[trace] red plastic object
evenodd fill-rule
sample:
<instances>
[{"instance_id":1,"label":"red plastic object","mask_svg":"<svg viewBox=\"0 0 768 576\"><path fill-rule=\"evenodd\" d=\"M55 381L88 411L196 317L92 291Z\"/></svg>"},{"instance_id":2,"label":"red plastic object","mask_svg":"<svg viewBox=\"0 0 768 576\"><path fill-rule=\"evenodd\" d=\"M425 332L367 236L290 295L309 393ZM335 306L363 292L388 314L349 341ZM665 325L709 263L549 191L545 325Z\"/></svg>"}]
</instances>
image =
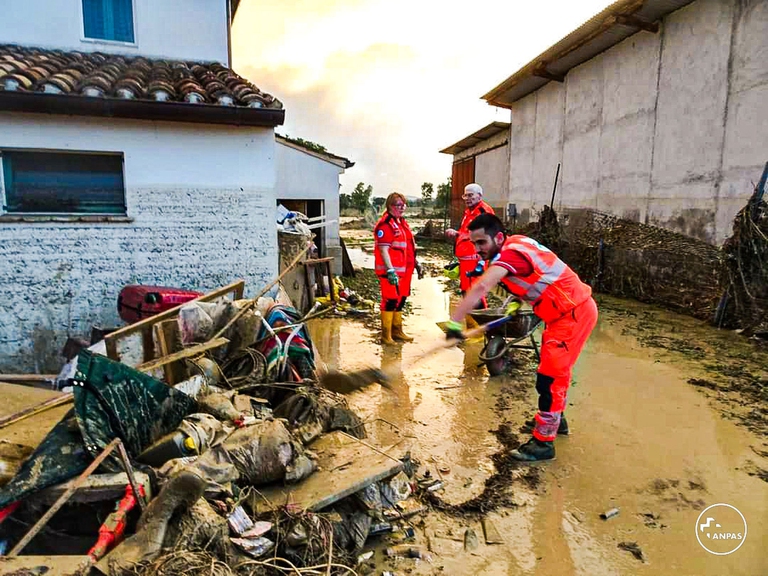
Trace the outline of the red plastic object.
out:
<instances>
[{"instance_id":1,"label":"red plastic object","mask_svg":"<svg viewBox=\"0 0 768 576\"><path fill-rule=\"evenodd\" d=\"M100 559L123 538L127 523L127 514L136 506L137 501L130 485L127 485L125 495L118 504L115 512L111 513L99 529L99 537L95 545L89 550L88 555L94 563ZM144 494L144 487L140 485L139 490L143 498Z\"/></svg>"},{"instance_id":2,"label":"red plastic object","mask_svg":"<svg viewBox=\"0 0 768 576\"><path fill-rule=\"evenodd\" d=\"M128 285L123 288L118 297L118 313L123 320L128 323L134 323L180 305L201 296L200 292L169 287L136 285Z\"/></svg>"},{"instance_id":3,"label":"red plastic object","mask_svg":"<svg viewBox=\"0 0 768 576\"><path fill-rule=\"evenodd\" d=\"M8 505L4 508L0 509L0 524L11 515L18 508L21 503L19 500Z\"/></svg>"}]
</instances>

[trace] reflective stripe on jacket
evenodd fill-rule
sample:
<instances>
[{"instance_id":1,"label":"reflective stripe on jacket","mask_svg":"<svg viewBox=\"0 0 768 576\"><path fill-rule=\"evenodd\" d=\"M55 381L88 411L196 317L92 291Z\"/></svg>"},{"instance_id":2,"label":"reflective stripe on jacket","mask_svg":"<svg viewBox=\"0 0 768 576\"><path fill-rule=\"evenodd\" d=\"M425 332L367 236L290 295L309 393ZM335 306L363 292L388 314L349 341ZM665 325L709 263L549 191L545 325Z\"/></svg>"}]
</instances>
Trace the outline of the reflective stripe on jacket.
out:
<instances>
[{"instance_id":1,"label":"reflective stripe on jacket","mask_svg":"<svg viewBox=\"0 0 768 576\"><path fill-rule=\"evenodd\" d=\"M508 291L519 298L532 304L534 312L546 323L556 320L591 297L592 291L590 286L582 282L576 273L551 251L531 238L520 235L513 235L506 239L501 251L495 260L504 261L504 251L511 250L517 251L530 261L533 267L533 272L526 276L514 276L509 274L500 281Z\"/></svg>"},{"instance_id":2,"label":"reflective stripe on jacket","mask_svg":"<svg viewBox=\"0 0 768 576\"><path fill-rule=\"evenodd\" d=\"M415 244L412 233L404 218L396 219L387 212L381 218L374 227L374 242L375 270L377 275L385 276L388 271L379 249L380 246L389 246L389 254L392 265L398 275L405 274L409 269L413 270L415 266Z\"/></svg>"}]
</instances>

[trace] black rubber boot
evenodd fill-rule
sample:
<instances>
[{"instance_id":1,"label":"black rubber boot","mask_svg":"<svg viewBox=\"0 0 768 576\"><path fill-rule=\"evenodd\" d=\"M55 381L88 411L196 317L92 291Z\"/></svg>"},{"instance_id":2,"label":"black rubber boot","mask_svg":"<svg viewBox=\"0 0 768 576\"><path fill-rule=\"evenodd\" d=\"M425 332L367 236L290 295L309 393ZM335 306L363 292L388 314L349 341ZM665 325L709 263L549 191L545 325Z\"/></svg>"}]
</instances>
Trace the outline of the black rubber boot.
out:
<instances>
[{"instance_id":1,"label":"black rubber boot","mask_svg":"<svg viewBox=\"0 0 768 576\"><path fill-rule=\"evenodd\" d=\"M555 457L554 443L541 441L532 436L530 440L511 453L512 458L519 461L530 462L549 460L553 460Z\"/></svg>"},{"instance_id":2,"label":"black rubber boot","mask_svg":"<svg viewBox=\"0 0 768 576\"><path fill-rule=\"evenodd\" d=\"M566 419L564 414L562 414L557 432L557 435L562 435L566 436L569 435L569 427ZM519 431L523 433L532 433L535 427L536 422L534 417L531 419L526 421L521 427Z\"/></svg>"}]
</instances>

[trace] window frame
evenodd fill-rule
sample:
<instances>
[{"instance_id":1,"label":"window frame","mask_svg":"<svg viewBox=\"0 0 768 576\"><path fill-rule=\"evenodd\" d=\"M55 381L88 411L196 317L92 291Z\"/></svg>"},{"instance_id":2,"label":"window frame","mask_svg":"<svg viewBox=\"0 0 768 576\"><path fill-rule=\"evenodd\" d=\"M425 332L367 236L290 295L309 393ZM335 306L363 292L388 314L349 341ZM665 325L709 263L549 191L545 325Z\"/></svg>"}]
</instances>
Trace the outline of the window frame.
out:
<instances>
[{"instance_id":1,"label":"window frame","mask_svg":"<svg viewBox=\"0 0 768 576\"><path fill-rule=\"evenodd\" d=\"M131 4L133 24L133 34L134 38L132 42L121 41L87 37L85 33L85 15L83 7L83 0L75 0L77 1L80 18L80 36L81 42L106 45L118 46L123 47L138 48L137 6L137 0L130 0Z\"/></svg>"},{"instance_id":2,"label":"window frame","mask_svg":"<svg viewBox=\"0 0 768 576\"><path fill-rule=\"evenodd\" d=\"M3 146L0 150L0 220L16 220L20 219L27 220L88 220L96 219L119 222L134 221L129 213L125 163L125 154L121 151L67 150L57 149L9 147ZM121 173L123 188L123 213L89 212L21 212L7 210L8 192L5 185L5 165L3 157L5 153L21 153L44 154L105 156L120 157Z\"/></svg>"}]
</instances>

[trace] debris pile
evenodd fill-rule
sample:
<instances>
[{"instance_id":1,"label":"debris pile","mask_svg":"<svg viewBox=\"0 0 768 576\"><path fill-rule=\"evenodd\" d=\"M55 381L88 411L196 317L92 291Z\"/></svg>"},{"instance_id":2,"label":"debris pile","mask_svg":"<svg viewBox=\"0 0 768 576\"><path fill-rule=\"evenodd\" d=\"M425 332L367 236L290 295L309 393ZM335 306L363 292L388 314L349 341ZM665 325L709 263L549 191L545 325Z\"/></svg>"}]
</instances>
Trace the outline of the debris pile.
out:
<instances>
[{"instance_id":1,"label":"debris pile","mask_svg":"<svg viewBox=\"0 0 768 576\"><path fill-rule=\"evenodd\" d=\"M414 491L409 455L400 460L365 442L365 425L348 406L344 396L322 387L324 373L317 371L314 347L300 312L266 297L253 300L196 300L128 329L170 336L152 343L165 355L147 360L157 352L144 350L144 361L134 367L106 354L117 347L115 340L81 351L59 375L75 405L19 467L0 492L0 542L11 554L81 554L92 568L102 574L209 574L354 573L364 548L369 536L401 530L403 504ZM374 372L367 380L382 381L382 375Z\"/></svg>"},{"instance_id":2,"label":"debris pile","mask_svg":"<svg viewBox=\"0 0 768 576\"><path fill-rule=\"evenodd\" d=\"M726 287L725 294L718 310L717 324L732 327L737 326L743 328L746 335L760 334L768 335L768 203L764 200L765 174L745 207L737 214L733 224L733 234L725 243L722 250L723 262L723 283Z\"/></svg>"},{"instance_id":3,"label":"debris pile","mask_svg":"<svg viewBox=\"0 0 768 576\"><path fill-rule=\"evenodd\" d=\"M720 250L708 243L657 227L590 210L571 211L567 216L567 225L562 224L553 210L546 207L540 219L521 232L536 239L560 255L581 277L598 291L663 306L703 319L712 319L722 292L719 279L720 271Z\"/></svg>"}]
</instances>

